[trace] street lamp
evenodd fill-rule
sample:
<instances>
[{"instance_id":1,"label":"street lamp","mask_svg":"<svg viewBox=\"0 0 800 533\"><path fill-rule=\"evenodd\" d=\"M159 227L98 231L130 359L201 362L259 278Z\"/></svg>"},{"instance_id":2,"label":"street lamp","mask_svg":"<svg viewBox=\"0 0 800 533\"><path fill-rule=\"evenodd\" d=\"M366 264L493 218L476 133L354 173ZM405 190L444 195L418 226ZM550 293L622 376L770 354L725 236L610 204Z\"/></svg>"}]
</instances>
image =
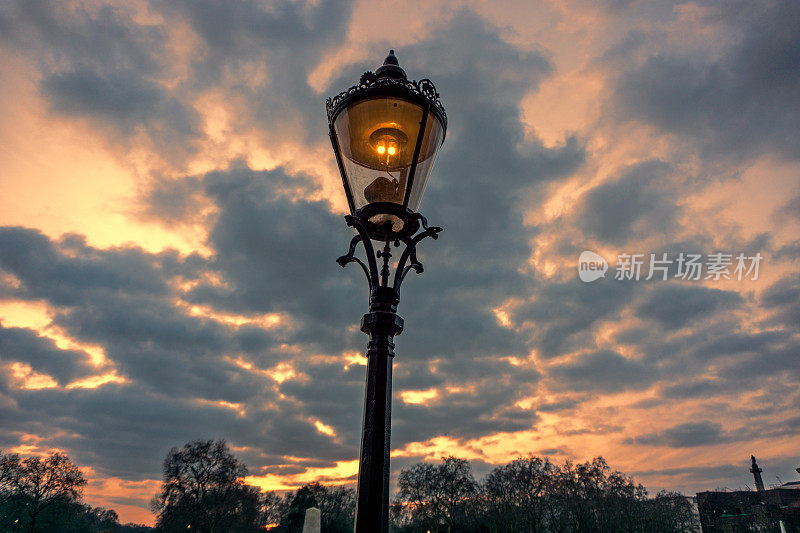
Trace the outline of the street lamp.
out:
<instances>
[{"instance_id":1,"label":"street lamp","mask_svg":"<svg viewBox=\"0 0 800 533\"><path fill-rule=\"evenodd\" d=\"M416 245L427 236L436 239L441 228L428 225L426 219L417 211L438 150L445 137L447 118L435 87L430 80L410 81L391 50L383 65L374 72L363 73L358 84L326 101L330 137L342 179L350 211L344 220L358 232L351 241L348 253L336 260L343 267L352 262L359 264L367 278L370 291L370 311L362 318L361 330L369 336L366 387L358 482L355 533L382 533L388 530L390 432L391 424L391 380L394 351L393 337L403 331L403 320L396 314L400 287L410 269L421 274L423 267L416 257ZM401 242L405 245L390 283L391 244L398 248ZM359 242L363 245L366 263L354 255ZM372 240L382 243L382 249L375 250ZM383 261L379 272L378 260Z\"/></svg>"}]
</instances>

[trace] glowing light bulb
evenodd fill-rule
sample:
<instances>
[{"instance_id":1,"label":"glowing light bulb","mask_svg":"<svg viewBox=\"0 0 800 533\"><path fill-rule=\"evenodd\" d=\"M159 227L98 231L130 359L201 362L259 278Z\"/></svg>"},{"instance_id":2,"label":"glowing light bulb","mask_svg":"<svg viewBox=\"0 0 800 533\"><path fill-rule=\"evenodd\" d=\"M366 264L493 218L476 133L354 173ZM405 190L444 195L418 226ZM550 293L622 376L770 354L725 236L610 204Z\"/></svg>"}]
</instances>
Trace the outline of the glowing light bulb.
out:
<instances>
[{"instance_id":1,"label":"glowing light bulb","mask_svg":"<svg viewBox=\"0 0 800 533\"><path fill-rule=\"evenodd\" d=\"M373 162L382 168L393 168L402 163L401 153L406 153L408 138L401 130L393 127L384 127L376 130L371 133L368 140L369 146L373 151L371 158L378 158Z\"/></svg>"}]
</instances>

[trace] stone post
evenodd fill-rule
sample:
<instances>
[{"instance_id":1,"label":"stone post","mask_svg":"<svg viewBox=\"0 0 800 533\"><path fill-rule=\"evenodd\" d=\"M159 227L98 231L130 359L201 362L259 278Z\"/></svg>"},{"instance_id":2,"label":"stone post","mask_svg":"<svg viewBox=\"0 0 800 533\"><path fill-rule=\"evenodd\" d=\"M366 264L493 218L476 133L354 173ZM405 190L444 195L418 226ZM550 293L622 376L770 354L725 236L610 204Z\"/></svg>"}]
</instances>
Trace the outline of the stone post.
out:
<instances>
[{"instance_id":1,"label":"stone post","mask_svg":"<svg viewBox=\"0 0 800 533\"><path fill-rule=\"evenodd\" d=\"M319 508L311 507L306 510L304 523L303 528L303 533L320 533L321 529L321 516Z\"/></svg>"}]
</instances>

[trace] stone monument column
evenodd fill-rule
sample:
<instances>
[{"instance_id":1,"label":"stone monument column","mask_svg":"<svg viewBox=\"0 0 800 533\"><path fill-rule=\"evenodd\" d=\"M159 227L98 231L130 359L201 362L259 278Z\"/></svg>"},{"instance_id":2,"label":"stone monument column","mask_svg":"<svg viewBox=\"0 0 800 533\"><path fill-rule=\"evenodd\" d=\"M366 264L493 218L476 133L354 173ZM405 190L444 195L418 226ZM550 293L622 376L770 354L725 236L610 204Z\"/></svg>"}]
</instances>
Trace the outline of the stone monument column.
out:
<instances>
[{"instance_id":1,"label":"stone monument column","mask_svg":"<svg viewBox=\"0 0 800 533\"><path fill-rule=\"evenodd\" d=\"M754 475L754 479L756 486L757 491L764 491L765 489L761 475L762 471L758 466L756 462L756 458L751 455L751 461L752 465L750 471Z\"/></svg>"}]
</instances>

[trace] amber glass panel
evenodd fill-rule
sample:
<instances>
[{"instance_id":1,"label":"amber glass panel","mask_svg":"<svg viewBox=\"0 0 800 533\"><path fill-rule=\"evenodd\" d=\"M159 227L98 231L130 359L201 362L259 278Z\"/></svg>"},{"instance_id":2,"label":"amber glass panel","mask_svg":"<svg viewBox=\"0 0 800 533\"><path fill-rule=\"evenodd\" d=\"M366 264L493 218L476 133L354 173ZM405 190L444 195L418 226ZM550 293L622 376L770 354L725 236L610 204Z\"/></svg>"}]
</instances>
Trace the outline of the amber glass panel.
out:
<instances>
[{"instance_id":1,"label":"amber glass panel","mask_svg":"<svg viewBox=\"0 0 800 533\"><path fill-rule=\"evenodd\" d=\"M356 209L373 202L391 202L403 205L408 174L411 166L423 111L420 105L400 98L383 96L357 101L346 107L337 117L334 126L341 151L344 166ZM430 159L435 155L441 136L441 129L436 120L428 120L429 124L435 123L435 127L427 126L420 153L420 162ZM420 182L423 188L427 175ZM437 139L429 139L430 135Z\"/></svg>"},{"instance_id":2,"label":"amber glass panel","mask_svg":"<svg viewBox=\"0 0 800 533\"><path fill-rule=\"evenodd\" d=\"M437 118L431 112L428 116L420 153L425 155L424 159L421 155L416 169L407 207L413 211L418 211L419 207L430 173L435 162L439 147L441 147L443 131L441 124Z\"/></svg>"}]
</instances>

